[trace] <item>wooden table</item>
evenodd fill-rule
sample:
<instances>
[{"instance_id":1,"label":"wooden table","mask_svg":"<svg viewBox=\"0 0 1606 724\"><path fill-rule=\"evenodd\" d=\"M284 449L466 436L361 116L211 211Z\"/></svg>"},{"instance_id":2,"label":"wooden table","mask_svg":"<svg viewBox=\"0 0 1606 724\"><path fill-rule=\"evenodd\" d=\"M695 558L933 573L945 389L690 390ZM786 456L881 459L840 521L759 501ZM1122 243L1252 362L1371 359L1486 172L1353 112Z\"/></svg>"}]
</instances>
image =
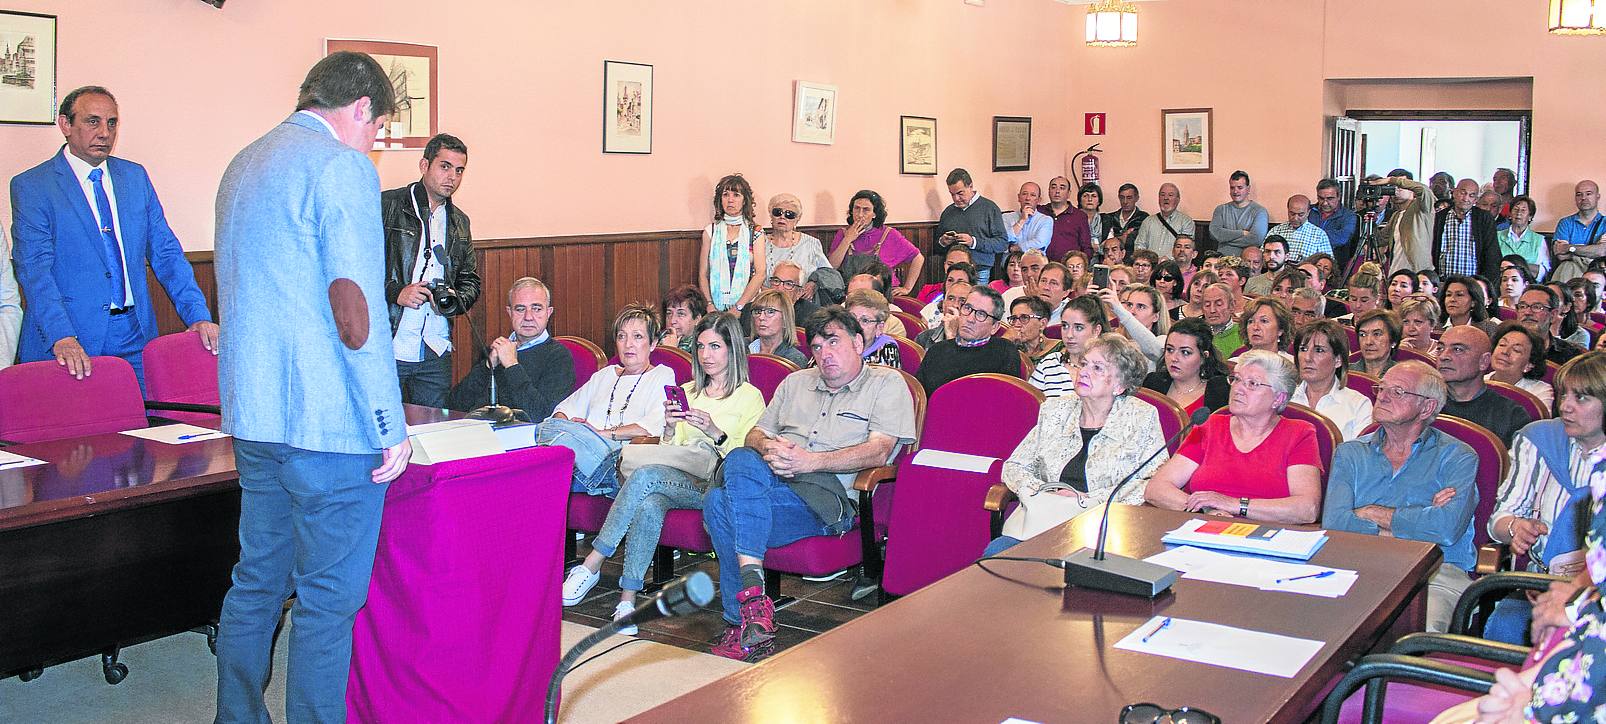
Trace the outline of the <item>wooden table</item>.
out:
<instances>
[{"instance_id":1,"label":"wooden table","mask_svg":"<svg viewBox=\"0 0 1606 724\"><path fill-rule=\"evenodd\" d=\"M1437 548L1426 543L1331 532L1331 539L1311 562L1359 571L1359 581L1344 598L1332 599L1184 580L1156 601L1063 587L1061 570L1033 563L993 562L964 570L757 665L645 712L636 720L669 722L834 721L921 721L998 722L1010 717L1046 722L1114 722L1124 705L1140 702L1203 708L1227 722L1300 721L1313 711L1346 662L1394 636L1393 631L1422 629L1426 583L1441 559ZM1297 676L1287 679L1113 649L1114 644L1157 613L1327 642ZM1164 549L1159 537L1193 515L1117 504L1112 511L1109 551L1141 558ZM1008 551L1007 555L1059 557L1094 541L1098 517L1087 515Z\"/></svg>"},{"instance_id":2,"label":"wooden table","mask_svg":"<svg viewBox=\"0 0 1606 724\"><path fill-rule=\"evenodd\" d=\"M207 625L216 620L239 554L238 525L240 498L231 438L171 445L115 433L106 434L9 446L6 451L47 461L48 465L0 470L0 599L5 606L0 618L0 676L30 674L39 668ZM445 419L442 411L408 406L408 422L414 424Z\"/></svg>"}]
</instances>

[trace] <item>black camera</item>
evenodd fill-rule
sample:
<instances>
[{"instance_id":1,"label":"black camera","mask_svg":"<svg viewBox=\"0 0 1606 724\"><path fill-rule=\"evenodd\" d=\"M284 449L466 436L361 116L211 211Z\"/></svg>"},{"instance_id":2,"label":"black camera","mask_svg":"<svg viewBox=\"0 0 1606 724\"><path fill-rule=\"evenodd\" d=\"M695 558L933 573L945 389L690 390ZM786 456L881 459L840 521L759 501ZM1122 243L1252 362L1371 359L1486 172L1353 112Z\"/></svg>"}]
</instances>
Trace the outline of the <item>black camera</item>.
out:
<instances>
[{"instance_id":1,"label":"black camera","mask_svg":"<svg viewBox=\"0 0 1606 724\"><path fill-rule=\"evenodd\" d=\"M1391 197L1395 196L1399 186L1392 184L1363 184L1357 189L1356 198L1362 201L1375 201L1384 197Z\"/></svg>"},{"instance_id":2,"label":"black camera","mask_svg":"<svg viewBox=\"0 0 1606 724\"><path fill-rule=\"evenodd\" d=\"M455 316L463 313L465 309L461 299L453 287L443 280L435 280L425 283L425 289L431 294L431 304L434 310L442 316L447 317Z\"/></svg>"}]
</instances>

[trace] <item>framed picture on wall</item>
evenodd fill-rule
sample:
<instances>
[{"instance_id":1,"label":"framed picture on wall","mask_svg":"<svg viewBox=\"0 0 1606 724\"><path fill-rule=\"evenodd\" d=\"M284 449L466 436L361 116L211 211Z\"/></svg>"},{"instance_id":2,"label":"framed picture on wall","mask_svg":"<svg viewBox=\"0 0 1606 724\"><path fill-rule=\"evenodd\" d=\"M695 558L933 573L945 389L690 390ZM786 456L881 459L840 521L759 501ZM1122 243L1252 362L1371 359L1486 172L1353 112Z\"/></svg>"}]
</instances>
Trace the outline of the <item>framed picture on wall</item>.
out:
<instances>
[{"instance_id":1,"label":"framed picture on wall","mask_svg":"<svg viewBox=\"0 0 1606 724\"><path fill-rule=\"evenodd\" d=\"M996 172L1003 171L1020 171L1029 170L1031 153L1031 117L1006 117L994 116L993 121L993 153L992 170Z\"/></svg>"},{"instance_id":2,"label":"framed picture on wall","mask_svg":"<svg viewBox=\"0 0 1606 724\"><path fill-rule=\"evenodd\" d=\"M837 90L836 86L800 81L795 81L793 131L792 140L796 142L828 145L834 143Z\"/></svg>"},{"instance_id":3,"label":"framed picture on wall","mask_svg":"<svg viewBox=\"0 0 1606 724\"><path fill-rule=\"evenodd\" d=\"M57 68L57 16L0 10L0 123L33 124L51 124L55 123Z\"/></svg>"},{"instance_id":4,"label":"framed picture on wall","mask_svg":"<svg viewBox=\"0 0 1606 724\"><path fill-rule=\"evenodd\" d=\"M407 43L348 39L326 39L326 54L342 51L355 51L370 54L387 73L395 90L396 110L390 122L384 127L375 142L374 150L394 150L423 148L431 137L438 133L438 46Z\"/></svg>"},{"instance_id":5,"label":"framed picture on wall","mask_svg":"<svg viewBox=\"0 0 1606 724\"><path fill-rule=\"evenodd\" d=\"M900 116L900 174L934 176L938 173L937 160L936 122L935 118L912 116Z\"/></svg>"},{"instance_id":6,"label":"framed picture on wall","mask_svg":"<svg viewBox=\"0 0 1606 724\"><path fill-rule=\"evenodd\" d=\"M1162 109L1162 173L1211 173L1213 160L1213 137L1212 108L1194 108L1190 109Z\"/></svg>"},{"instance_id":7,"label":"framed picture on wall","mask_svg":"<svg viewBox=\"0 0 1606 724\"><path fill-rule=\"evenodd\" d=\"M652 149L653 89L653 65L604 60L603 153L650 154Z\"/></svg>"}]
</instances>

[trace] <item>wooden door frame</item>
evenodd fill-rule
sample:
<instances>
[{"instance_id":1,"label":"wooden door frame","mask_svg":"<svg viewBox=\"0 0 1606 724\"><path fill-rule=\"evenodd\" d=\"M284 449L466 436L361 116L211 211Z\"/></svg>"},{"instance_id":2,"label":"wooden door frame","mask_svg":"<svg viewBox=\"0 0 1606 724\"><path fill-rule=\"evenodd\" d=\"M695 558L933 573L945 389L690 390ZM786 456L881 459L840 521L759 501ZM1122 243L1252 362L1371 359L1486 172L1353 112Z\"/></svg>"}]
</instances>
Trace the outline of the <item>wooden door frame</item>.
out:
<instances>
[{"instance_id":1,"label":"wooden door frame","mask_svg":"<svg viewBox=\"0 0 1606 724\"><path fill-rule=\"evenodd\" d=\"M1513 193L1517 195L1527 195L1529 187L1529 167L1531 159L1532 110L1408 110L1348 109L1342 116L1361 121L1519 121L1518 155L1516 171L1517 181Z\"/></svg>"}]
</instances>

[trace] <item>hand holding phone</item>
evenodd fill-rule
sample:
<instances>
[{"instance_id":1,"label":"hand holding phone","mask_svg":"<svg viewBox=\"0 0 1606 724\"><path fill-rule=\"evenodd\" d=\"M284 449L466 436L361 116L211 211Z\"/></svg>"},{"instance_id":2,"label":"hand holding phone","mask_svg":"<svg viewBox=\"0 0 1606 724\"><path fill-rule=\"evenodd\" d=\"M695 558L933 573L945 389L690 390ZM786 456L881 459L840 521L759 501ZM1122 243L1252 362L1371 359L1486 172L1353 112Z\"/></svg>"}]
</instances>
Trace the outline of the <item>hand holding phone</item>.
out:
<instances>
[{"instance_id":1,"label":"hand holding phone","mask_svg":"<svg viewBox=\"0 0 1606 724\"><path fill-rule=\"evenodd\" d=\"M689 401L685 393L684 389L676 385L667 385L664 387L667 401L676 408L679 413L684 413L690 409Z\"/></svg>"}]
</instances>

